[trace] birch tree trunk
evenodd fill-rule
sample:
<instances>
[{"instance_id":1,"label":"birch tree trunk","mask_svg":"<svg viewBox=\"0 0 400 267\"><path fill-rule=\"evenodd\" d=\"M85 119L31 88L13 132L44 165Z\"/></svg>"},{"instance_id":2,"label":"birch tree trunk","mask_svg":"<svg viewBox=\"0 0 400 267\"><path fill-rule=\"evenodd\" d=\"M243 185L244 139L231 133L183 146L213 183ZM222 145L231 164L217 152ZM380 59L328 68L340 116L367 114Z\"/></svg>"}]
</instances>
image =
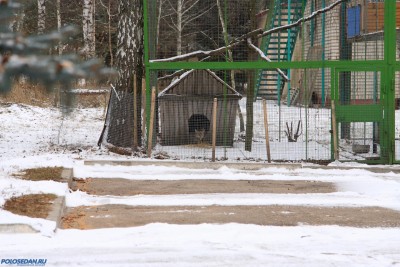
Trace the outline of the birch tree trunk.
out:
<instances>
[{"instance_id":1,"label":"birch tree trunk","mask_svg":"<svg viewBox=\"0 0 400 267\"><path fill-rule=\"evenodd\" d=\"M183 15L182 10L183 0L178 0L177 7L177 23L176 27L177 29L177 54L178 56L182 54L182 17Z\"/></svg>"},{"instance_id":2,"label":"birch tree trunk","mask_svg":"<svg viewBox=\"0 0 400 267\"><path fill-rule=\"evenodd\" d=\"M61 10L60 1L62 0L57 0L56 4L57 26L58 32L60 32L62 26L61 15ZM62 43L63 42L59 41L58 46L58 54L61 55L62 55L63 50Z\"/></svg>"},{"instance_id":3,"label":"birch tree trunk","mask_svg":"<svg viewBox=\"0 0 400 267\"><path fill-rule=\"evenodd\" d=\"M172 30L176 35L176 54L180 56L183 52L185 45L184 39L186 32L184 32L186 28L190 27L191 23L205 14L214 8L216 4L211 4L211 6L205 7L199 7L200 0L176 0L172 1L168 0L159 0L159 21L165 22ZM161 10L165 14L161 16ZM165 4L163 8L160 5Z\"/></svg>"},{"instance_id":4,"label":"birch tree trunk","mask_svg":"<svg viewBox=\"0 0 400 267\"><path fill-rule=\"evenodd\" d=\"M45 0L38 0L38 34L43 34L45 30L45 25L46 13L46 9Z\"/></svg>"},{"instance_id":5,"label":"birch tree trunk","mask_svg":"<svg viewBox=\"0 0 400 267\"><path fill-rule=\"evenodd\" d=\"M223 32L224 40L225 45L228 46L229 44L227 28L224 18L221 5L219 0L217 0L217 5L219 17L221 24ZM238 112L240 127L240 132L241 132L245 131L243 114L242 114L240 105L239 102L237 108ZM232 88L236 90L235 75L235 71L231 69L230 74L231 84ZM228 49L228 58L229 62L233 62L233 54L231 49Z\"/></svg>"},{"instance_id":6,"label":"birch tree trunk","mask_svg":"<svg viewBox=\"0 0 400 267\"><path fill-rule=\"evenodd\" d=\"M24 21L25 15L24 9L23 8L19 8L21 9L18 9L18 14L12 21L10 25L10 30L14 32L21 32L22 30L22 26Z\"/></svg>"},{"instance_id":7,"label":"birch tree trunk","mask_svg":"<svg viewBox=\"0 0 400 267\"><path fill-rule=\"evenodd\" d=\"M138 133L134 136L138 136L137 144L141 147L141 116L138 116L137 121L133 121L133 87L134 75L136 75L137 101L136 105L137 109L137 114L141 114L141 99L142 77L144 73L143 68L143 9L142 0L120 0L119 5L119 16L117 42L116 65L119 75L116 84L115 91L110 99L109 118L107 137L107 143L117 147L132 148L133 144L133 128L137 129ZM138 149L135 146L133 150ZM136 123L136 127L132 126Z\"/></svg>"},{"instance_id":8,"label":"birch tree trunk","mask_svg":"<svg viewBox=\"0 0 400 267\"><path fill-rule=\"evenodd\" d=\"M161 18L163 3L164 5L164 0L158 0L158 9L157 20L157 24L156 41L157 46L159 43L160 25Z\"/></svg>"},{"instance_id":9,"label":"birch tree trunk","mask_svg":"<svg viewBox=\"0 0 400 267\"><path fill-rule=\"evenodd\" d=\"M82 18L83 26L83 39L84 43L83 52L86 59L89 59L95 57L95 34L94 13L94 5L95 1L93 0L83 0L83 20Z\"/></svg>"},{"instance_id":10,"label":"birch tree trunk","mask_svg":"<svg viewBox=\"0 0 400 267\"><path fill-rule=\"evenodd\" d=\"M110 66L113 67L114 63L114 57L112 49L112 40L111 25L111 21L112 17L111 12L111 0L109 0L108 3L107 14L108 12L108 41L110 57Z\"/></svg>"}]
</instances>

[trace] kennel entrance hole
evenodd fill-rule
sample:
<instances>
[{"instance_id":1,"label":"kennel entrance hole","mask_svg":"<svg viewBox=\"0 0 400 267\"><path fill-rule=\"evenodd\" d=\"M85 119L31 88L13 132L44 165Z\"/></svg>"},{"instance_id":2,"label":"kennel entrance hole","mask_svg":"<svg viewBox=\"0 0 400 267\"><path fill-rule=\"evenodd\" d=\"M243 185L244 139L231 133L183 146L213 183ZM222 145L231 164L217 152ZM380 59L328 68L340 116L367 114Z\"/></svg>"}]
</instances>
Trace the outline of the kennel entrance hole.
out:
<instances>
[{"instance_id":1,"label":"kennel entrance hole","mask_svg":"<svg viewBox=\"0 0 400 267\"><path fill-rule=\"evenodd\" d=\"M204 129L207 133L210 129L210 122L208 118L205 115L201 114L193 114L189 119L188 123L189 127L189 133L194 133L196 129L197 130L201 130Z\"/></svg>"}]
</instances>

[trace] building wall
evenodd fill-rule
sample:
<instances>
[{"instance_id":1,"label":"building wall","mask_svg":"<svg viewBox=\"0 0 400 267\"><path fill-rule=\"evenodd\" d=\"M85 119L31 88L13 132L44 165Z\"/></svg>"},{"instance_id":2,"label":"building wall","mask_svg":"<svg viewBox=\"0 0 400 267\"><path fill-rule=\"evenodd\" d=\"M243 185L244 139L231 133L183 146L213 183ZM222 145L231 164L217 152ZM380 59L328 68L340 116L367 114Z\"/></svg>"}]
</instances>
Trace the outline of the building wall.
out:
<instances>
[{"instance_id":1,"label":"building wall","mask_svg":"<svg viewBox=\"0 0 400 267\"><path fill-rule=\"evenodd\" d=\"M303 105L309 103L312 92L315 92L321 98L323 83L325 90L325 102L329 103L331 92L331 73L330 69L325 69L325 78L323 82L322 77L322 69L309 69L307 76L303 70L292 70L292 82L291 87L296 88L301 87L297 103ZM340 60L340 33L347 30L346 28L340 29L340 15L340 5L333 10L325 14L325 47L324 51L326 60ZM382 60L384 56L384 47L383 34L374 36L364 37L365 41L358 39L357 42L352 41L347 44L351 49L351 60ZM371 99L376 98L377 89L379 97L380 88L376 89L376 83L374 80L378 76L371 72L366 73L353 73L351 84L353 88L351 88L353 99ZM312 22L308 21L304 25L300 35L297 41L295 51L301 46L301 52L294 53L293 60L317 60L311 48L312 40L311 41ZM361 23L361 34L369 33L372 31L366 26L378 23L383 19L378 16L369 16L369 11L364 8L366 5L370 10L375 3L369 3L365 0L352 0L346 5L349 7L360 5L362 6ZM314 38L313 43L314 46L322 45L322 16L320 15L315 21L313 34ZM311 1L307 1L304 17L311 14ZM322 0L315 0L315 10L322 8ZM400 75L396 75L396 84L400 84ZM334 0L326 0L326 6L334 2ZM283 96L287 97L287 85ZM400 92L396 92L396 98L400 98ZM310 79L311 76L314 81L305 81L306 78ZM399 58L399 49L397 49L397 58ZM398 3L398 13L400 10L400 3ZM305 85L313 84L313 88ZM400 12L397 19L400 21ZM317 74L310 75L311 71Z\"/></svg>"},{"instance_id":2,"label":"building wall","mask_svg":"<svg viewBox=\"0 0 400 267\"><path fill-rule=\"evenodd\" d=\"M325 14L325 39L323 43L322 24L322 15L319 15L313 22L309 21L305 23L300 31L295 47L295 52L292 60L299 61L301 60L310 61L322 60L322 51L317 58L312 46L323 46L325 60L339 60L340 56L339 50L340 44L340 5ZM321 98L322 94L322 88L324 84L326 102L329 103L331 91L330 70L326 69L324 81L322 81L322 73L321 69L309 69L306 75L304 69L299 69L297 70L292 70L292 77L294 78L291 83L291 87L295 88L299 88L300 92L296 103L302 105L311 104L311 96L313 92ZM307 1L304 13L304 17L309 16L312 12L311 1ZM315 2L314 11L322 8L322 0L316 0ZM325 0L325 7L335 2L334 0ZM284 99L287 95L288 87L286 85L283 94ZM314 79L312 81L304 79L310 78ZM317 100L321 104L321 99ZM312 85L312 87L305 85Z\"/></svg>"}]
</instances>

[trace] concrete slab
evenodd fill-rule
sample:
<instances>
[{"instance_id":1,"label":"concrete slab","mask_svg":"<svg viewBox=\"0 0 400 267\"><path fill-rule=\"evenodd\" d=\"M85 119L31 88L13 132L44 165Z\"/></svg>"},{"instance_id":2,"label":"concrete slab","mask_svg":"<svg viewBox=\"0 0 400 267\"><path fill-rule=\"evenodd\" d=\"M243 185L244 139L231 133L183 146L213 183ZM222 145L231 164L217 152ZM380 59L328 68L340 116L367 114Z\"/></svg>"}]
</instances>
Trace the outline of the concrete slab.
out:
<instances>
[{"instance_id":1,"label":"concrete slab","mask_svg":"<svg viewBox=\"0 0 400 267\"><path fill-rule=\"evenodd\" d=\"M63 213L66 208L65 201L65 196L61 196L56 198L52 205L51 211L50 212L46 219L56 222L56 228L53 230L56 231L61 225L61 220ZM34 229L29 225L25 224L0 224L0 233L11 233L15 234L18 233L37 233L38 231ZM61 176L65 182L71 183L73 175L73 169L63 169Z\"/></svg>"},{"instance_id":2,"label":"concrete slab","mask_svg":"<svg viewBox=\"0 0 400 267\"><path fill-rule=\"evenodd\" d=\"M66 207L65 202L65 197L63 196L59 196L61 197L56 198L52 205L52 208L49 214L46 219L48 220L55 221L56 223L56 229L59 228L62 216L63 216L63 211L64 211Z\"/></svg>"}]
</instances>

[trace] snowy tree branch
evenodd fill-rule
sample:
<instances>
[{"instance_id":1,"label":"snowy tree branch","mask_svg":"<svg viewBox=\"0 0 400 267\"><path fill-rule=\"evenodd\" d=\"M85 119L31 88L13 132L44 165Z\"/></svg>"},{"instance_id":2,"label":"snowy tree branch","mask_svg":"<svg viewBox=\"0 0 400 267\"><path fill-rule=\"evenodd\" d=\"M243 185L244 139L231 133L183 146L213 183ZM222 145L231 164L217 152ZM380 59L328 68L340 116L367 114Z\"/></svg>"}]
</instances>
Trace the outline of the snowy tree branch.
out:
<instances>
[{"instance_id":1,"label":"snowy tree branch","mask_svg":"<svg viewBox=\"0 0 400 267\"><path fill-rule=\"evenodd\" d=\"M153 63L162 62L174 62L187 60L191 58L202 58L210 56L215 56L224 53L228 50L236 47L246 42L248 38L253 37L258 39L271 34L289 29L300 25L305 22L309 21L321 14L323 14L331 10L340 4L345 2L348 0L339 0L324 8L318 10L306 17L301 18L295 22L290 24L278 27L265 31L263 31L260 29L255 30L240 37L228 45L217 48L218 49L204 51L202 50L195 51L181 55L163 59L149 60Z\"/></svg>"},{"instance_id":2,"label":"snowy tree branch","mask_svg":"<svg viewBox=\"0 0 400 267\"><path fill-rule=\"evenodd\" d=\"M257 53L259 54L260 58L268 62L272 62L272 60L265 55L261 50L252 43L251 38L248 38L247 40L248 46L252 49ZM291 80L287 77L287 76L281 69L277 68L276 69L276 70L282 77L286 82Z\"/></svg>"},{"instance_id":3,"label":"snowy tree branch","mask_svg":"<svg viewBox=\"0 0 400 267\"><path fill-rule=\"evenodd\" d=\"M171 79L175 77L179 76L188 70L182 69L180 70L178 70L171 74L163 76L159 78L158 77L158 81L166 80ZM202 61L206 60L210 57L207 57L201 60Z\"/></svg>"}]
</instances>

